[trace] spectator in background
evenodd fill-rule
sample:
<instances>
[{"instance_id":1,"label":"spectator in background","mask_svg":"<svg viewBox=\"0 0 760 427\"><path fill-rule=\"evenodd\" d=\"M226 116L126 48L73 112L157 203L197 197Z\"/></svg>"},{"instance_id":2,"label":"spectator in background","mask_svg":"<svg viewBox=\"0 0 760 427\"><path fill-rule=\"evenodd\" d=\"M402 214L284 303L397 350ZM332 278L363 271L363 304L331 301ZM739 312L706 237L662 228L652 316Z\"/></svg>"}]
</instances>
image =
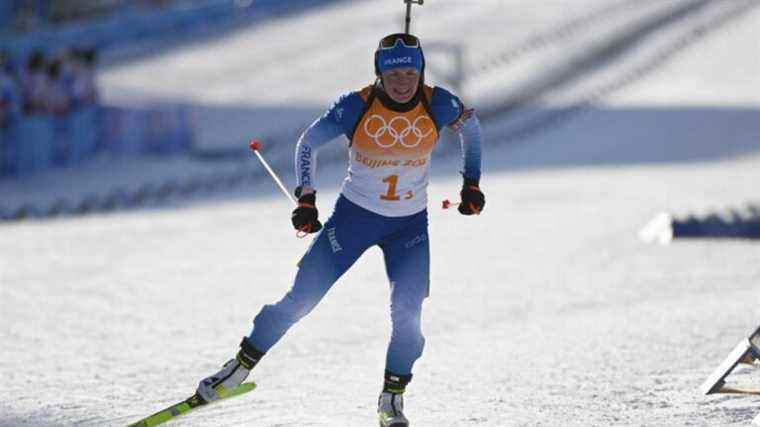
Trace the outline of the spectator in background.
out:
<instances>
[{"instance_id":1,"label":"spectator in background","mask_svg":"<svg viewBox=\"0 0 760 427\"><path fill-rule=\"evenodd\" d=\"M12 122L16 119L20 113L21 107L21 98L19 93L17 81L14 77L9 54L4 51L0 51L0 129L5 129L9 127Z\"/></svg>"},{"instance_id":2,"label":"spectator in background","mask_svg":"<svg viewBox=\"0 0 760 427\"><path fill-rule=\"evenodd\" d=\"M52 58L46 63L45 72L47 79L47 85L44 97L44 111L53 118L52 125L51 144L47 153L53 165L65 165L70 161L75 145L80 141L70 140L70 125L67 117L71 111L71 103L69 79L64 75L63 62L64 55Z\"/></svg>"},{"instance_id":3,"label":"spectator in background","mask_svg":"<svg viewBox=\"0 0 760 427\"><path fill-rule=\"evenodd\" d=\"M45 112L46 108L46 102L45 100L48 89L48 78L45 72L45 57L43 51L37 50L32 53L27 61L26 68L21 76L23 97L24 101L24 113L29 116Z\"/></svg>"},{"instance_id":4,"label":"spectator in background","mask_svg":"<svg viewBox=\"0 0 760 427\"><path fill-rule=\"evenodd\" d=\"M45 75L47 80L45 83L45 89L42 94L43 106L43 111L54 115L60 117L67 115L71 109L71 101L65 80L62 75L62 59L58 58L53 58L45 65Z\"/></svg>"},{"instance_id":5,"label":"spectator in background","mask_svg":"<svg viewBox=\"0 0 760 427\"><path fill-rule=\"evenodd\" d=\"M70 100L71 116L69 123L69 152L68 161L72 164L77 164L94 154L97 149L97 143L100 126L99 111L96 107L98 96L95 80L95 72L94 68L97 56L94 48L80 48L71 51L67 56L64 74L64 79Z\"/></svg>"},{"instance_id":6,"label":"spectator in background","mask_svg":"<svg viewBox=\"0 0 760 427\"><path fill-rule=\"evenodd\" d=\"M75 49L71 52L68 70L70 81L71 100L73 109L84 108L95 105L98 101L98 93L95 80L95 68L97 60L97 54L94 48L89 48L85 49Z\"/></svg>"},{"instance_id":7,"label":"spectator in background","mask_svg":"<svg viewBox=\"0 0 760 427\"><path fill-rule=\"evenodd\" d=\"M15 165L16 149L14 129L21 112L21 98L17 80L14 78L10 55L6 52L0 50L0 177L13 173L16 169Z\"/></svg>"}]
</instances>

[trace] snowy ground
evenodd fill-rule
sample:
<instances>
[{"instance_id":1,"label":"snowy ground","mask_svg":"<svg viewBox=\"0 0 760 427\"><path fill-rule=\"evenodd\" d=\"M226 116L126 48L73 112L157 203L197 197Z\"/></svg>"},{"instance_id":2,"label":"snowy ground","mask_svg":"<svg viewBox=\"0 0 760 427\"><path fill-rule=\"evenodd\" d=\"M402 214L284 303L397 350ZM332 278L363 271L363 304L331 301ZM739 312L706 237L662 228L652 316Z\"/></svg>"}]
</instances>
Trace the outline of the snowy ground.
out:
<instances>
[{"instance_id":1,"label":"snowy ground","mask_svg":"<svg viewBox=\"0 0 760 427\"><path fill-rule=\"evenodd\" d=\"M760 7L717 27L712 20L741 1L729 0L701 10L631 46L628 55L566 80L536 75L535 81L560 83L538 88L533 100L543 107L520 108L487 123L483 187L489 202L483 215L472 219L438 209L438 200L455 197L459 184L456 156L436 158L431 195L432 293L424 308L425 351L407 395L407 412L414 425L747 425L760 410L758 397L699 395L698 386L739 340L760 323L760 247L757 242L736 240L688 240L666 246L646 245L635 234L656 212L699 213L760 199L760 58L756 55L760 33ZM189 395L200 378L232 355L258 309L285 293L308 240L296 240L289 225L289 204L266 179L253 186L209 200L180 201L169 207L114 214L0 225L0 371L8 397L0 402L0 426L124 425ZM265 426L372 425L389 329L388 289L379 251L372 250L339 281L322 304L272 350L252 375L260 387L250 395L189 416L175 425ZM564 2L482 2L483 7L460 7L472 23L483 19L483 33L503 31L488 20L500 4L509 4L509 13L529 21L523 32L546 34L577 17L562 14ZM340 164L321 166L319 207L328 214L341 178ZM642 17L643 8L676 7L689 2L640 2L641 8L619 2L584 1L580 13L618 5L626 16ZM294 105L323 104L345 84L322 77L317 63L311 77L331 94L292 91L304 97ZM547 47L499 66L483 75L494 88L511 69ZM370 22L373 1L356 3L344 21ZM669 44L695 34L704 36L648 68ZM280 30L323 23L318 13L285 22ZM348 42L371 44L388 26L379 19L376 29ZM760 372L740 372L738 381L760 385ZM584 105L578 113L550 120L562 107ZM504 28L504 47L520 46L520 40ZM561 54L577 58L590 45L583 43ZM346 58L366 53L369 48L348 46ZM138 82L146 76L139 68L123 74ZM476 100L490 101L477 87L468 87ZM537 131L520 131L530 121L542 123ZM434 2L419 25L430 25ZM543 53L567 66L557 51ZM337 25L326 29L327 35L341 33ZM457 24L453 12L444 25ZM714 32L698 31L707 22ZM77 177L62 179L75 187Z\"/></svg>"}]
</instances>

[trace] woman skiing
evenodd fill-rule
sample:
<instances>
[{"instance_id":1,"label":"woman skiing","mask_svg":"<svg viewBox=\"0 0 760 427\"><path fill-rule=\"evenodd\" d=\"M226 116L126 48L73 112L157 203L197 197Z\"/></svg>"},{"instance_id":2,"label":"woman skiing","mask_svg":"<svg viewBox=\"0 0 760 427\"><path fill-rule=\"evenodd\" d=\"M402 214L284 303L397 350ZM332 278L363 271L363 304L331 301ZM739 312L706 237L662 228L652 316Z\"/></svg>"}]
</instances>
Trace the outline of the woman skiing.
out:
<instances>
[{"instance_id":1,"label":"woman skiing","mask_svg":"<svg viewBox=\"0 0 760 427\"><path fill-rule=\"evenodd\" d=\"M463 183L458 211L464 215L480 214L485 204L485 198L479 187L481 156L481 135L479 122L471 109L466 109L458 98L444 89L424 85L425 62L419 39L413 35L400 33L383 37L375 53L375 71L377 79L374 84L343 96L302 134L297 144L295 160L298 206L292 213L291 221L296 229L308 233L320 232L300 262L296 278L289 292L277 303L264 306L255 318L252 332L243 339L236 357L226 363L220 371L200 382L196 394L209 403L242 383L256 364L290 327L312 310L331 287L369 247L377 245L382 249L391 291L392 334L387 352L384 381L378 404L380 426L409 426L403 411L403 393L412 376L413 363L422 355L424 343L420 325L422 301L428 296L430 256L429 250L426 188L428 184L431 153L444 126L460 134L463 157ZM343 134L349 141L350 164L334 212L323 227L318 218L316 191L313 186L317 149Z\"/></svg>"}]
</instances>

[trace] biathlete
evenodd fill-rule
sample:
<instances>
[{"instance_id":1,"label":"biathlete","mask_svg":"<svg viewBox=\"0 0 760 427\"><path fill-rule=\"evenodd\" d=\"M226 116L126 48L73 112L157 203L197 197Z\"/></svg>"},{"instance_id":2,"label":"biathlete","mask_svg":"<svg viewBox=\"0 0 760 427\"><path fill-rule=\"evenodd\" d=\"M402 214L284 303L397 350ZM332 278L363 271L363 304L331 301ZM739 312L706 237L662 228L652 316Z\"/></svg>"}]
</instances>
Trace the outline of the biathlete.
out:
<instances>
[{"instance_id":1,"label":"biathlete","mask_svg":"<svg viewBox=\"0 0 760 427\"><path fill-rule=\"evenodd\" d=\"M287 330L314 308L332 286L368 248L377 245L382 250L391 289L392 334L387 350L384 380L378 403L378 415L381 426L408 426L409 422L403 413L403 394L412 377L413 364L421 356L425 341L421 331L421 306L429 291L430 264L426 189L428 184L431 154L443 128L447 127L459 134L463 156L463 183L458 211L464 215L478 214L484 209L485 197L479 186L481 171L481 129L473 110L465 108L459 98L442 88L424 85L425 61L419 39L411 34L393 34L382 38L375 53L375 83L358 91L345 94L304 132L298 141L295 157L298 205L292 213L292 224L298 230L309 233L320 232L302 259L292 288L278 303L264 306L255 318L252 332L243 339L236 357L226 363L220 371L200 382L196 393L209 402L242 383L268 350L277 343ZM349 141L350 164L334 212L323 227L318 218L314 180L317 149L343 134Z\"/></svg>"}]
</instances>

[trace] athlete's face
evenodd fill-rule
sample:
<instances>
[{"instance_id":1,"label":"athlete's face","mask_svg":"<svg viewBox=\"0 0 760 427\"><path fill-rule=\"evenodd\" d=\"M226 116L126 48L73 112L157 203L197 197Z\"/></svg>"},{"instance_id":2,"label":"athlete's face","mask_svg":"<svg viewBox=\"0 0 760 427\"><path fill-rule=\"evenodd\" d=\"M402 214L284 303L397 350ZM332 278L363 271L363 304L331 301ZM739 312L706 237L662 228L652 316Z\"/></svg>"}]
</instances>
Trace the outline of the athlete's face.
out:
<instances>
[{"instance_id":1,"label":"athlete's face","mask_svg":"<svg viewBox=\"0 0 760 427\"><path fill-rule=\"evenodd\" d=\"M388 95L395 101L399 103L405 103L411 100L415 94L420 80L420 74L414 67L404 67L402 68L396 68L382 73L382 79L384 87Z\"/></svg>"}]
</instances>

